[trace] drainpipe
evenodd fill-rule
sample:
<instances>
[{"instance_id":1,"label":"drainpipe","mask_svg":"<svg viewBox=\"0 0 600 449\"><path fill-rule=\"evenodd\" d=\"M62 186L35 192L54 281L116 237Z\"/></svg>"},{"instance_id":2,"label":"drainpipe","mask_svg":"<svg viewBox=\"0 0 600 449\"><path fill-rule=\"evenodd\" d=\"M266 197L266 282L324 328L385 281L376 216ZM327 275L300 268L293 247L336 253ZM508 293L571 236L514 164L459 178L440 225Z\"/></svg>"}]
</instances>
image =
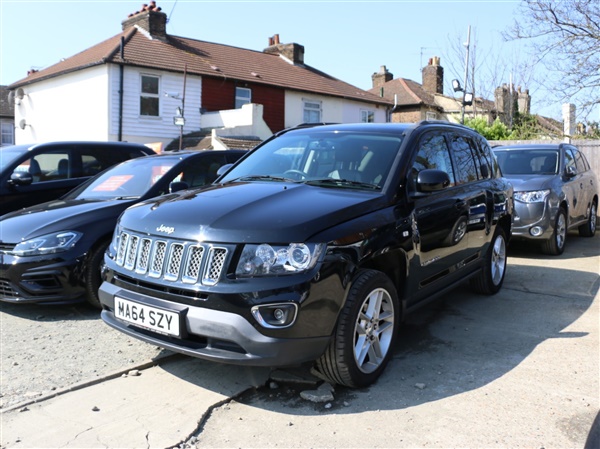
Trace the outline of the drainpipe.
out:
<instances>
[{"instance_id":1,"label":"drainpipe","mask_svg":"<svg viewBox=\"0 0 600 449\"><path fill-rule=\"evenodd\" d=\"M123 90L124 82L124 65L122 62L119 66L119 106L118 129L118 141L122 141L123 115L123 100L124 94ZM124 38L122 35L120 45L120 52L121 60L124 61Z\"/></svg>"}]
</instances>

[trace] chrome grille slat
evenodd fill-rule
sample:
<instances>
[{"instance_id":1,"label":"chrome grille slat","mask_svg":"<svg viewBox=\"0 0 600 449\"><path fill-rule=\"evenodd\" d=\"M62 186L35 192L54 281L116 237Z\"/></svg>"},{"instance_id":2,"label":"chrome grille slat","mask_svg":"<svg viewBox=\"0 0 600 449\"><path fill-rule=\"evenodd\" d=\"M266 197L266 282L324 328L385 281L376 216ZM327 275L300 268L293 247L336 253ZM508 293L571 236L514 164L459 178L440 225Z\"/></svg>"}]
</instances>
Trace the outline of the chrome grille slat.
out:
<instances>
[{"instance_id":1,"label":"chrome grille slat","mask_svg":"<svg viewBox=\"0 0 600 449\"><path fill-rule=\"evenodd\" d=\"M158 238L137 235L128 231L123 231L118 238L116 263L126 271L156 279L161 279L174 284L181 283L189 285L200 284L212 286L218 283L225 267L229 248L172 239Z\"/></svg>"}]
</instances>

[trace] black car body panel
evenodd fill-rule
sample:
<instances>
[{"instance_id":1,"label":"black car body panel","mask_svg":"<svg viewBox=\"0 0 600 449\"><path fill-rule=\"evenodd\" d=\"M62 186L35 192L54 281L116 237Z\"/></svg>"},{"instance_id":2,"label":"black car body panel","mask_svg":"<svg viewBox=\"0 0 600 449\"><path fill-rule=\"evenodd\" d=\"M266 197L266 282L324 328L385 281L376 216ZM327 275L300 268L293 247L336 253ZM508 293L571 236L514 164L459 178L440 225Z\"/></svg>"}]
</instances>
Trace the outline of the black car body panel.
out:
<instances>
[{"instance_id":1,"label":"black car body panel","mask_svg":"<svg viewBox=\"0 0 600 449\"><path fill-rule=\"evenodd\" d=\"M63 142L49 142L30 145L18 145L0 148L0 215L22 208L56 199L65 194L97 173L126 160L137 157L154 154L156 153L145 145L123 142L67 141Z\"/></svg>"},{"instance_id":2,"label":"black car body panel","mask_svg":"<svg viewBox=\"0 0 600 449\"><path fill-rule=\"evenodd\" d=\"M438 122L424 122L417 124L382 124L330 125L286 131L261 144L233 166L211 186L199 191L187 191L137 204L121 216L105 258L106 270L99 294L103 307L102 317L108 325L150 343L197 357L228 363L274 366L300 363L320 357L330 344L345 306L362 273L380 273L395 286L403 313L415 308L471 277L481 275L498 232L510 236L513 188L502 178L487 142L467 127ZM441 139L449 147L462 138L469 141L451 162L448 150L439 151ZM173 325L156 325L157 315ZM473 167L461 172L460 162Z\"/></svg>"},{"instance_id":3,"label":"black car body panel","mask_svg":"<svg viewBox=\"0 0 600 449\"><path fill-rule=\"evenodd\" d=\"M0 216L0 301L8 302L57 304L84 301L88 293L86 285L86 274L91 267L90 258L96 248L102 245L106 246L113 233L117 219L124 210L138 202L160 195L176 195L169 192L169 187L179 173L188 177L184 185L189 187L188 182L199 188L214 178L203 178L210 169L216 177L216 169L223 164L231 163L247 153L241 150L222 151L190 151L166 153L136 159L111 168L89 180L60 199L33 206ZM55 253L20 255L15 253L18 244L66 231L80 233L81 237L71 248ZM137 182L136 177L127 177L139 171L140 184L123 189L128 183ZM150 179L152 174L161 175L155 180Z\"/></svg>"}]
</instances>

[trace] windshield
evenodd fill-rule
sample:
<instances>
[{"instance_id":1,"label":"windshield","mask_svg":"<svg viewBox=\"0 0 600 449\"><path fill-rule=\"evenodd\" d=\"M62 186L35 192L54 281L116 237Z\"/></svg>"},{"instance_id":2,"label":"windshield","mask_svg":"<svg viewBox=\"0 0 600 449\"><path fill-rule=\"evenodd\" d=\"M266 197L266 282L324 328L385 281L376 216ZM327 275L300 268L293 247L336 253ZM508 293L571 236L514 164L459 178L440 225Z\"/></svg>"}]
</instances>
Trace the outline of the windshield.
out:
<instances>
[{"instance_id":1,"label":"windshield","mask_svg":"<svg viewBox=\"0 0 600 449\"><path fill-rule=\"evenodd\" d=\"M500 150L495 153L503 175L553 175L558 173L558 165L559 160L558 155L558 150Z\"/></svg>"},{"instance_id":2,"label":"windshield","mask_svg":"<svg viewBox=\"0 0 600 449\"><path fill-rule=\"evenodd\" d=\"M300 132L290 132L274 139L255 150L237 166L232 169L220 182L248 181L299 182L326 187L369 189L381 189L386 180L401 143L403 137L395 135L354 132L341 132L307 129Z\"/></svg>"},{"instance_id":3,"label":"windshield","mask_svg":"<svg viewBox=\"0 0 600 449\"><path fill-rule=\"evenodd\" d=\"M20 145L21 146L4 147L0 149L0 172L4 172L7 167L11 165L13 161L23 154L28 147ZM24 166L23 170L25 171L28 169Z\"/></svg>"},{"instance_id":4,"label":"windshield","mask_svg":"<svg viewBox=\"0 0 600 449\"><path fill-rule=\"evenodd\" d=\"M179 158L153 157L142 157L133 159L109 169L91 180L80 188L73 191L65 198L72 199L132 199L142 197L150 188L179 162Z\"/></svg>"}]
</instances>

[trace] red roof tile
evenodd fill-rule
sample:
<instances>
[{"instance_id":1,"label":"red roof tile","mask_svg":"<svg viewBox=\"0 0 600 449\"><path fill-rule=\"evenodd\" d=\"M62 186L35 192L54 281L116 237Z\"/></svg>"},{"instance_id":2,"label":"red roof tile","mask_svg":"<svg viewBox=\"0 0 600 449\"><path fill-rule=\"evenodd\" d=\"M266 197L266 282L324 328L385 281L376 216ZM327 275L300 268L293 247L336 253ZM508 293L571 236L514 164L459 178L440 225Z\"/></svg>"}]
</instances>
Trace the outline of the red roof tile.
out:
<instances>
[{"instance_id":1,"label":"red roof tile","mask_svg":"<svg viewBox=\"0 0 600 449\"><path fill-rule=\"evenodd\" d=\"M224 78L282 87L283 88L387 105L390 103L387 99L358 88L304 64L292 64L279 56L246 49L187 38L168 35L166 40L152 39L136 27L131 27L119 34L60 62L49 67L33 73L9 86L12 89L38 81L94 66L109 63L115 63L182 73L187 63L187 74ZM120 41L124 38L124 59L121 59Z\"/></svg>"}]
</instances>

